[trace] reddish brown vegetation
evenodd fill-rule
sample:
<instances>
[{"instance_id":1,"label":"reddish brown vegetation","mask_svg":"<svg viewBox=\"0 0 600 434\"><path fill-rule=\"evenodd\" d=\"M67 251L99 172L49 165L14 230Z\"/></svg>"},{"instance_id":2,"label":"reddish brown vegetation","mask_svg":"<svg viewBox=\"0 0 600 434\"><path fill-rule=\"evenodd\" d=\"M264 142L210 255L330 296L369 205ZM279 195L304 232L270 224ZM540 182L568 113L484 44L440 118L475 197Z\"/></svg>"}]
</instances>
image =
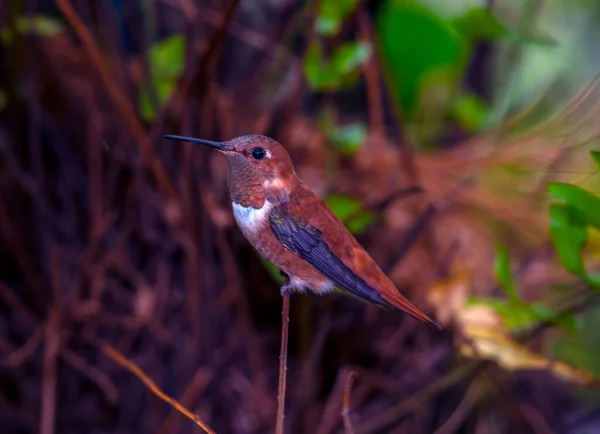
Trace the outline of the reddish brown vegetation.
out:
<instances>
[{"instance_id":1,"label":"reddish brown vegetation","mask_svg":"<svg viewBox=\"0 0 600 434\"><path fill-rule=\"evenodd\" d=\"M215 23L185 27L191 42L185 72L170 100L149 126L139 120L133 100L145 71L140 59L125 54L108 26L114 17L100 6L97 11L85 2L55 1L68 23L70 32L44 39L20 37L11 49L3 48L0 64L8 104L0 113L0 314L0 425L12 432L68 433L73 432L192 432L196 427L147 391L142 383L100 352L93 342L98 337L111 344L141 367L164 391L189 407L218 432L271 433L275 421L281 301L278 283L271 277L233 223L226 191L224 161L213 152L159 141L162 133L179 133L221 141L248 132L272 135L290 150L300 175L317 193L340 192L364 199L381 217L359 240L407 295L430 314L426 291L456 267L473 270L474 288L491 291L492 244L477 212L493 215L500 223L519 227L532 236L523 242L540 242L542 215L523 206L508 209L466 176L472 166L484 173L485 162L442 155L414 160L403 143L382 138L378 71L370 71L368 115L375 128L363 150L350 160L335 156L314 124L300 109L308 99L298 66L299 58L275 43L290 32L282 9L271 28L257 32L246 29L240 19L232 19L238 2L211 14L187 1L180 2L188 25L200 14ZM462 426L470 432L547 432L561 423L568 404L565 388L546 373L515 377L493 366L465 361L454 354L450 319L441 333L397 312L386 312L341 295L292 297L286 424L290 432L320 433L349 432L431 433L448 421L447 432ZM263 95L278 61L291 69L289 83L267 98ZM418 183L427 193L387 199ZM245 63L237 63L233 51L240 50ZM334 176L325 161L339 165Z\"/></svg>"}]
</instances>

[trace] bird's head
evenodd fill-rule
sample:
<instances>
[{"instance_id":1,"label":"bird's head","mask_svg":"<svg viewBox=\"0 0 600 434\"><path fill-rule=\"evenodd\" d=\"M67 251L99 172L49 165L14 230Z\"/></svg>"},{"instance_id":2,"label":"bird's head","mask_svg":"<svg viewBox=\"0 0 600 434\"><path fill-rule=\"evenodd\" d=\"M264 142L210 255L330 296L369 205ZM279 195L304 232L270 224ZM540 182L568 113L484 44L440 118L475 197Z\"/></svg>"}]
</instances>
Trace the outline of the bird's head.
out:
<instances>
[{"instance_id":1,"label":"bird's head","mask_svg":"<svg viewBox=\"0 0 600 434\"><path fill-rule=\"evenodd\" d=\"M263 194L287 195L293 187L297 179L291 159L288 153L282 145L274 139L261 135L245 135L223 142L217 142L183 136L165 135L164 138L198 144L212 148L224 154L229 162L229 183L231 191L248 188L252 186L261 188L266 192Z\"/></svg>"}]
</instances>

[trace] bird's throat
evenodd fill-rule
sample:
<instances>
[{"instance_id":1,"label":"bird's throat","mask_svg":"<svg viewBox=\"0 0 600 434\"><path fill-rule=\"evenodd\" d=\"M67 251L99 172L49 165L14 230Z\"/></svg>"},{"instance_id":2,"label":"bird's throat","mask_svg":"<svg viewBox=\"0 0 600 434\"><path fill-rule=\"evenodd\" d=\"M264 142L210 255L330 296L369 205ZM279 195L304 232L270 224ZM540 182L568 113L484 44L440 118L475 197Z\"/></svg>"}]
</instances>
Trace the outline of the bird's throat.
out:
<instances>
[{"instance_id":1,"label":"bird's throat","mask_svg":"<svg viewBox=\"0 0 600 434\"><path fill-rule=\"evenodd\" d=\"M250 207L258 209L264 205L266 196L264 185L265 177L254 165L250 163L241 155L228 156L228 184L231 200L235 203L245 207Z\"/></svg>"},{"instance_id":2,"label":"bird's throat","mask_svg":"<svg viewBox=\"0 0 600 434\"><path fill-rule=\"evenodd\" d=\"M235 155L228 158L229 167L228 178L228 184L231 200L235 203L245 207L251 207L257 209L262 208L267 201L273 204L286 203L289 199L289 193L290 187L286 188L286 183L275 179L270 179L266 173L258 169L254 164L250 163L242 156Z\"/></svg>"}]
</instances>

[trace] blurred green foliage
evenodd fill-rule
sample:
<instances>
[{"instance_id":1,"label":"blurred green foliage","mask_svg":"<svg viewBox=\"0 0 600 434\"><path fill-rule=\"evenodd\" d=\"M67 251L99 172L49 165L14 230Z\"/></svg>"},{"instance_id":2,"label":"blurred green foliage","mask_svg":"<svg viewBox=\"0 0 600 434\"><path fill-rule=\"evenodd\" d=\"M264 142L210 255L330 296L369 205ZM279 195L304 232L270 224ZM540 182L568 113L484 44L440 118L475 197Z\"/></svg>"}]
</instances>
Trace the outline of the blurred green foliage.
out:
<instances>
[{"instance_id":1,"label":"blurred green foliage","mask_svg":"<svg viewBox=\"0 0 600 434\"><path fill-rule=\"evenodd\" d=\"M497 243L495 248L496 252L496 258L494 264L494 274L500 286L506 293L510 301L520 301L520 298L517 292L511 270L511 266L509 254L507 247L501 243Z\"/></svg>"},{"instance_id":2,"label":"blurred green foliage","mask_svg":"<svg viewBox=\"0 0 600 434\"><path fill-rule=\"evenodd\" d=\"M481 303L489 305L495 309L502 318L508 330L517 330L541 321L551 321L556 325L571 330L576 326L575 320L573 315L562 315L559 317L555 311L543 303L539 302L528 303L523 300L519 293L512 273L510 256L507 247L501 243L497 243L495 247L496 255L494 263L494 275L500 287L507 295L507 299L475 297L470 299L470 303Z\"/></svg>"},{"instance_id":3,"label":"blurred green foliage","mask_svg":"<svg viewBox=\"0 0 600 434\"><path fill-rule=\"evenodd\" d=\"M590 153L591 156L598 169L600 170L600 151L595 151L594 150L590 151Z\"/></svg>"},{"instance_id":4,"label":"blurred green foliage","mask_svg":"<svg viewBox=\"0 0 600 434\"><path fill-rule=\"evenodd\" d=\"M360 2L360 0L320 0L318 3L318 10L315 25L315 29L318 35L323 36L334 36L339 33L343 22L356 8L356 7Z\"/></svg>"},{"instance_id":5,"label":"blurred green foliage","mask_svg":"<svg viewBox=\"0 0 600 434\"><path fill-rule=\"evenodd\" d=\"M577 186L565 183L554 182L548 184L548 190L550 203L550 235L555 249L561 264L567 271L583 279L591 285L600 285L600 275L588 273L584 263L583 250L588 240L588 226L600 228L600 198Z\"/></svg>"},{"instance_id":6,"label":"blurred green foliage","mask_svg":"<svg viewBox=\"0 0 600 434\"><path fill-rule=\"evenodd\" d=\"M348 196L337 194L331 194L325 198L326 204L331 208L334 213L346 226L352 234L359 234L368 228L373 222L374 218L374 214L372 211L366 210L360 200Z\"/></svg>"},{"instance_id":7,"label":"blurred green foliage","mask_svg":"<svg viewBox=\"0 0 600 434\"><path fill-rule=\"evenodd\" d=\"M139 105L141 114L144 119L148 121L152 120L156 114L156 110L164 105L173 91L176 83L183 71L185 59L185 40L183 34L175 34L161 41L154 43L148 50L147 57L151 86L153 94L147 89L142 89L139 96Z\"/></svg>"},{"instance_id":8,"label":"blurred green foliage","mask_svg":"<svg viewBox=\"0 0 600 434\"><path fill-rule=\"evenodd\" d=\"M591 307L589 311L583 313L580 322L581 326L576 331L572 330L558 330L557 335L551 342L549 350L554 356L567 361L573 365L589 371L600 376L600 341L597 334L600 327L600 307Z\"/></svg>"},{"instance_id":9,"label":"blurred green foliage","mask_svg":"<svg viewBox=\"0 0 600 434\"><path fill-rule=\"evenodd\" d=\"M389 83L396 101L406 121L412 123L416 120L420 94L425 91L427 86L440 85L450 88L456 86L466 62L468 53L464 40L452 24L438 16L433 12L415 1L397 0L387 0L378 11L376 22L376 35ZM444 74L437 74L440 70Z\"/></svg>"},{"instance_id":10,"label":"blurred green foliage","mask_svg":"<svg viewBox=\"0 0 600 434\"><path fill-rule=\"evenodd\" d=\"M322 42L316 38L308 48L304 63L304 73L308 84L311 89L317 91L335 91L350 87L355 85L360 75L360 69L371 53L371 49L370 45L362 42L355 42L343 43L336 47L331 55L328 59L324 56Z\"/></svg>"},{"instance_id":11,"label":"blurred green foliage","mask_svg":"<svg viewBox=\"0 0 600 434\"><path fill-rule=\"evenodd\" d=\"M539 302L527 303L520 297L512 274L508 249L502 244L497 244L494 272L497 281L507 295L507 299L481 298L471 298L472 303L485 303L491 306L500 314L509 330L513 330L538 322L549 322L556 326L556 336L550 342L550 351L556 356L578 367L600 374L600 364L596 355L600 347L593 331L600 320L600 309L593 309L585 313L582 318L577 318L574 313L565 313L549 307ZM588 226L600 228L600 198L577 186L565 183L552 182L548 184L549 200L550 236L559 261L563 268L579 278L593 290L597 290L600 283L598 274L588 272L585 267L584 248L588 241ZM591 156L597 162L598 152L592 151Z\"/></svg>"},{"instance_id":12,"label":"blurred green foliage","mask_svg":"<svg viewBox=\"0 0 600 434\"><path fill-rule=\"evenodd\" d=\"M560 263L567 271L580 278L587 284L591 291L598 291L600 284L600 276L597 272L590 274L585 266L584 249L588 241L588 227L600 228L600 197L572 184L554 182L548 184L548 190L550 202L550 235ZM600 326L600 307L593 308L590 304L591 309L585 311L581 317L581 326L576 333L572 330L561 330L551 343L551 350L555 356L566 360L574 365L600 375L600 342L597 338L597 331ZM600 170L598 162L599 151L591 151L590 155Z\"/></svg>"},{"instance_id":13,"label":"blurred green foliage","mask_svg":"<svg viewBox=\"0 0 600 434\"><path fill-rule=\"evenodd\" d=\"M0 27L0 44L8 45L12 42L14 35L14 31L20 34L33 34L40 37L46 37L53 36L63 31L64 27L61 22L53 18L41 14L30 17L20 16L17 18L13 29L7 26Z\"/></svg>"},{"instance_id":14,"label":"blurred green foliage","mask_svg":"<svg viewBox=\"0 0 600 434\"><path fill-rule=\"evenodd\" d=\"M496 16L488 10L480 7L473 7L460 16L450 21L453 26L463 37L470 46L475 42L482 41L490 41L509 34L506 26L499 21Z\"/></svg>"},{"instance_id":15,"label":"blurred green foliage","mask_svg":"<svg viewBox=\"0 0 600 434\"><path fill-rule=\"evenodd\" d=\"M399 110L415 144L421 148L435 146L439 135L448 120L452 120L468 131L477 131L484 125L490 109L477 95L462 88L461 83L467 64L476 43L504 37L510 32L490 11L480 7L472 7L463 14L451 19L445 19L420 2L409 0L387 0L379 10L376 23L376 32L378 45L387 80Z\"/></svg>"},{"instance_id":16,"label":"blurred green foliage","mask_svg":"<svg viewBox=\"0 0 600 434\"><path fill-rule=\"evenodd\" d=\"M363 144L367 137L367 128L362 122L357 122L344 125L337 125L333 110L325 110L319 118L319 127L324 133L327 139L342 155L349 156L354 154Z\"/></svg>"}]
</instances>

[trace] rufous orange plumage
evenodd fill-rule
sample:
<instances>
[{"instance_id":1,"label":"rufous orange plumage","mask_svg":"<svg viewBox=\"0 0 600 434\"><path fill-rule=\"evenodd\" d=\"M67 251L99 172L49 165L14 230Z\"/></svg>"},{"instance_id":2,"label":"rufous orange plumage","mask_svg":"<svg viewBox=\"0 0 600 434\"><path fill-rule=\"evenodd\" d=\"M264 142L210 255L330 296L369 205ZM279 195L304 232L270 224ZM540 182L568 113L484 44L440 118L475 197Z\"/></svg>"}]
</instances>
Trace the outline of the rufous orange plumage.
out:
<instances>
[{"instance_id":1,"label":"rufous orange plumage","mask_svg":"<svg viewBox=\"0 0 600 434\"><path fill-rule=\"evenodd\" d=\"M269 137L258 135L246 135L224 142L216 142L167 134L165 138L199 144L213 148L224 154L228 162L228 185L235 219L242 233L257 251L281 270L287 278L282 290L309 291L320 294L326 293L337 287L369 302L384 307L396 307L418 319L439 327L435 322L403 296L371 257L325 203L317 196L297 177L290 156L281 144Z\"/></svg>"}]
</instances>

